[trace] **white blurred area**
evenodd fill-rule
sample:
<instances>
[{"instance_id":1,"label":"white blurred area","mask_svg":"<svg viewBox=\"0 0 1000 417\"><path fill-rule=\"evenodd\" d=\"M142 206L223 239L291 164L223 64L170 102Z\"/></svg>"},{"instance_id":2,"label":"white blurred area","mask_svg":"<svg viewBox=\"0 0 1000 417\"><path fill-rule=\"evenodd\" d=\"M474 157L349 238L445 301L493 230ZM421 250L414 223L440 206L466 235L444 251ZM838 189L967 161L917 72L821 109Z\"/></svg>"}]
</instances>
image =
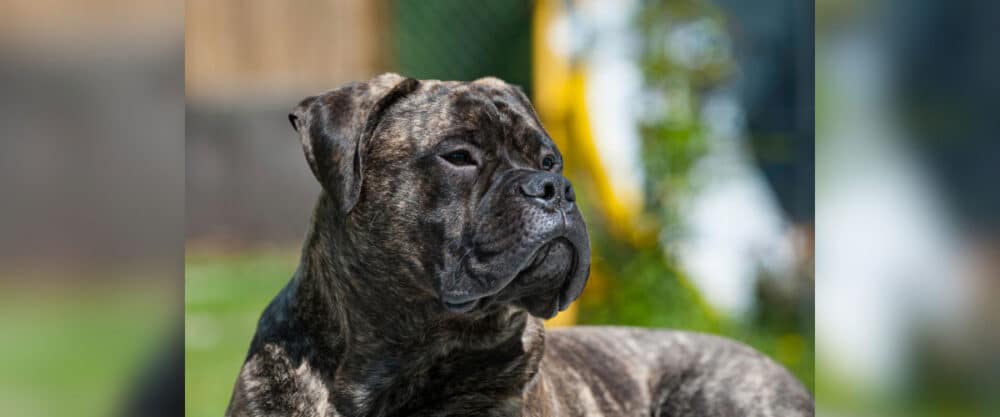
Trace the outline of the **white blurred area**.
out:
<instances>
[{"instance_id":1,"label":"white blurred area","mask_svg":"<svg viewBox=\"0 0 1000 417\"><path fill-rule=\"evenodd\" d=\"M998 8L975 2L903 2L887 0L841 8L826 2L817 40L817 155L816 300L818 415L991 416L1000 408L996 394L1000 388L1000 346L997 271L1000 247L996 232L996 155L993 139L976 136L993 123L982 120L982 105L995 99L995 76L976 77L997 67L995 57L976 52L996 47L981 35L984 28L995 28ZM913 9L897 13L903 6Z\"/></svg>"},{"instance_id":2,"label":"white blurred area","mask_svg":"<svg viewBox=\"0 0 1000 417\"><path fill-rule=\"evenodd\" d=\"M785 287L792 287L797 259L793 226L785 219L778 204L743 142L744 128L742 109L729 92L723 92L708 98L702 112L708 131L708 152L694 168L691 179L697 186L689 204L685 206L681 216L686 220L686 234L678 248L680 263L706 299L714 306L730 317L739 318L749 314L755 306L755 291L758 279L764 275L772 277Z\"/></svg>"},{"instance_id":3,"label":"white blurred area","mask_svg":"<svg viewBox=\"0 0 1000 417\"><path fill-rule=\"evenodd\" d=\"M893 394L904 384L914 329L929 323L946 324L960 317L968 277L960 258L960 242L924 171L907 148L888 102L885 54L871 32L859 32L835 40L817 51L826 75L830 104L819 123L817 158L817 241L816 270L817 348L820 363L839 380L845 380L881 395Z\"/></svg>"}]
</instances>

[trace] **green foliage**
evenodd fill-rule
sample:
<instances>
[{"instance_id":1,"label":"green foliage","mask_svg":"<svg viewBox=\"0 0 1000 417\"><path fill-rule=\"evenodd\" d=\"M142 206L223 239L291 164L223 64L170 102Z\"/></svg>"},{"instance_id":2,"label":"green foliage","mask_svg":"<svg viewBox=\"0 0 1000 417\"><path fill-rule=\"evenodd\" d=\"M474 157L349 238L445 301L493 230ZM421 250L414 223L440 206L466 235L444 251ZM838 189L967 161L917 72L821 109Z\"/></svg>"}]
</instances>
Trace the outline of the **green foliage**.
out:
<instances>
[{"instance_id":1,"label":"green foliage","mask_svg":"<svg viewBox=\"0 0 1000 417\"><path fill-rule=\"evenodd\" d=\"M469 81L486 76L495 76L520 86L531 94L531 22L532 2L525 0L478 0L474 2L461 0L407 1L394 0L390 6L393 30L390 39L394 62L390 65L405 75L420 79L463 80Z\"/></svg>"},{"instance_id":2,"label":"green foliage","mask_svg":"<svg viewBox=\"0 0 1000 417\"><path fill-rule=\"evenodd\" d=\"M696 329L704 331L715 332L719 331L719 322L693 289L683 284L678 274L670 270L658 248L649 248L623 257L620 265L616 264L613 288L602 294L596 294L583 301L580 311L580 324L602 324L681 329ZM609 254L608 258L616 257Z\"/></svg>"}]
</instances>

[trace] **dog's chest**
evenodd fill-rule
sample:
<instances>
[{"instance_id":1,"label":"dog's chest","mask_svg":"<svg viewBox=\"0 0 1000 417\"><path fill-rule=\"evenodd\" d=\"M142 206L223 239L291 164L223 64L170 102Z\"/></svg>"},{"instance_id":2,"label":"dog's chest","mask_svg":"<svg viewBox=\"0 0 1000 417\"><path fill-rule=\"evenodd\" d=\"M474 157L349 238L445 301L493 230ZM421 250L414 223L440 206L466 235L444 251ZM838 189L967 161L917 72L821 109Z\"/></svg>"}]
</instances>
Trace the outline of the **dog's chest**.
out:
<instances>
[{"instance_id":1,"label":"dog's chest","mask_svg":"<svg viewBox=\"0 0 1000 417\"><path fill-rule=\"evenodd\" d=\"M525 381L527 363L508 360L502 352L490 351L466 352L432 360L408 356L358 365L344 362L338 381L327 381L307 358L291 361L277 345L266 345L247 361L241 371L233 401L231 416L278 416L327 417L382 416L419 414L431 410L449 409L474 411L479 415L504 416L521 414L498 411L519 408L520 393Z\"/></svg>"},{"instance_id":2,"label":"dog's chest","mask_svg":"<svg viewBox=\"0 0 1000 417\"><path fill-rule=\"evenodd\" d=\"M249 358L241 370L228 415L235 416L273 416L322 417L341 417L330 403L330 394L322 378L306 359L294 365L280 346L268 344L261 351Z\"/></svg>"}]
</instances>

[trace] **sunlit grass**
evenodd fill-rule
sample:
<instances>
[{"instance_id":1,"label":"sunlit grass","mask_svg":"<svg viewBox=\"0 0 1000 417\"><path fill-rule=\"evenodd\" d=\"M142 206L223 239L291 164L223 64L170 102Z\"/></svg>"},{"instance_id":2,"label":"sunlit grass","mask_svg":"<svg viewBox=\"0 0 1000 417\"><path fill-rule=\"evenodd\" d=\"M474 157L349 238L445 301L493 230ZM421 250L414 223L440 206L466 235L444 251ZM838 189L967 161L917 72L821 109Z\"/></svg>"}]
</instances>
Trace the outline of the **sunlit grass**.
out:
<instances>
[{"instance_id":1,"label":"sunlit grass","mask_svg":"<svg viewBox=\"0 0 1000 417\"><path fill-rule=\"evenodd\" d=\"M0 327L3 331L0 356L0 414L25 417L40 416L109 416L120 410L130 387L147 361L169 335L168 299L159 288L137 288L112 285L96 289L87 287L6 288L0 295Z\"/></svg>"},{"instance_id":2,"label":"sunlit grass","mask_svg":"<svg viewBox=\"0 0 1000 417\"><path fill-rule=\"evenodd\" d=\"M297 253L290 251L258 253L235 256L187 256L186 267L185 309L185 334L186 368L185 379L186 415L191 417L223 415L239 370L255 331L258 318L268 303L293 274L298 260Z\"/></svg>"}]
</instances>

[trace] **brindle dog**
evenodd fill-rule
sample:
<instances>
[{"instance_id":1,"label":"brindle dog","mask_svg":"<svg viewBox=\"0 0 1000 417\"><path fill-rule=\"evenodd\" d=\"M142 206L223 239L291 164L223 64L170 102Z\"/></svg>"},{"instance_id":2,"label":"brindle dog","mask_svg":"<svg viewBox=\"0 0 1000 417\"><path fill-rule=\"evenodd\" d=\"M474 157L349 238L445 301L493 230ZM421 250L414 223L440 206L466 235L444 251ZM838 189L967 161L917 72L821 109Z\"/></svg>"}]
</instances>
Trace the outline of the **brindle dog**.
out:
<instances>
[{"instance_id":1,"label":"brindle dog","mask_svg":"<svg viewBox=\"0 0 1000 417\"><path fill-rule=\"evenodd\" d=\"M522 91L492 77L470 82L420 81L386 73L367 82L351 84L302 101L288 118L300 135L307 162L322 186L297 273L264 311L226 414L232 416L812 416L812 397L786 370L748 347L716 337L682 332L583 327L545 332L540 321L566 308L582 291L589 272L590 253L588 236L569 181L561 175L563 160Z\"/></svg>"}]
</instances>

